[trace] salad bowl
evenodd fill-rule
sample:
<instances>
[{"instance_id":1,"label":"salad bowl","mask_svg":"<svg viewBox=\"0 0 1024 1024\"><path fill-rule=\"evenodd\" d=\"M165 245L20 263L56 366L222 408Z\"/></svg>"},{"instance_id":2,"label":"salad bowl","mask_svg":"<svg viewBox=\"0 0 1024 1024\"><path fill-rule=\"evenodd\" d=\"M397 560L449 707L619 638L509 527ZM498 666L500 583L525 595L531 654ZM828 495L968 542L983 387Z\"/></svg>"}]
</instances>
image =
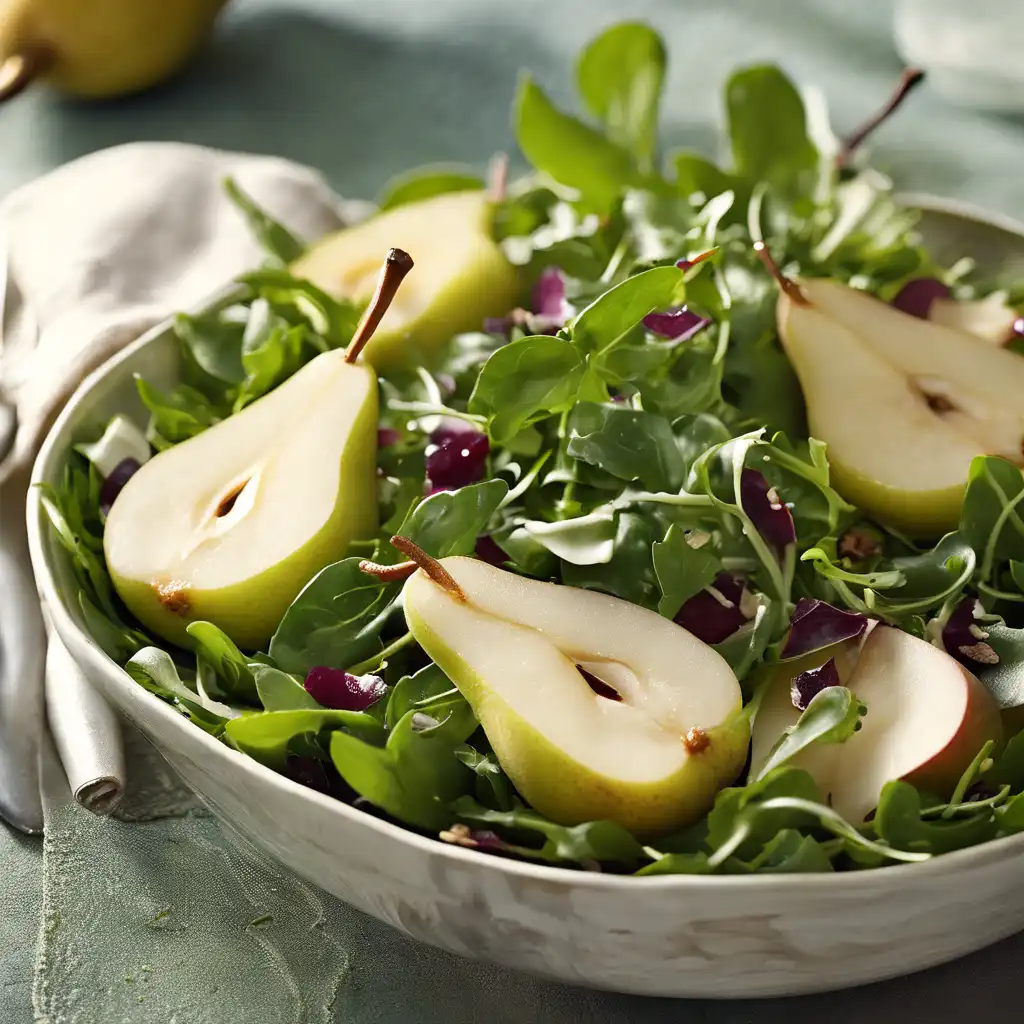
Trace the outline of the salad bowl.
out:
<instances>
[{"instance_id":1,"label":"salad bowl","mask_svg":"<svg viewBox=\"0 0 1024 1024\"><path fill-rule=\"evenodd\" d=\"M54 627L93 685L150 740L217 814L288 868L350 904L429 944L569 983L648 995L728 998L787 995L852 986L918 970L961 956L1024 928L1024 835L886 870L802 875L628 877L562 869L485 855L418 835L298 784L216 740L137 684L91 639L76 603L70 562L48 527L37 487L31 488L27 510L31 555L38 584ZM170 324L141 337L82 384L49 434L34 467L33 482L57 484L72 441L120 412L141 422L144 414L132 378L138 373L162 388L179 380L179 356ZM904 200L924 211L919 230L937 256L971 254L992 274L1024 263L1024 226L957 204L915 195ZM214 306L225 301L226 292L211 299Z\"/></svg>"}]
</instances>

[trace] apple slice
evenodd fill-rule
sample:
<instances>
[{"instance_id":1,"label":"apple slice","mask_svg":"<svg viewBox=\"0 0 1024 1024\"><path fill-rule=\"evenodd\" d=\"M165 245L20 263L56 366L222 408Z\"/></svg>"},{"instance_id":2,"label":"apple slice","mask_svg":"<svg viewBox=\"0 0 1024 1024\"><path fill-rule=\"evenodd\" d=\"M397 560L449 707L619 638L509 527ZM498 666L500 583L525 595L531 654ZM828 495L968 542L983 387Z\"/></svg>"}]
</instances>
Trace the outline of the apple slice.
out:
<instances>
[{"instance_id":1,"label":"apple slice","mask_svg":"<svg viewBox=\"0 0 1024 1024\"><path fill-rule=\"evenodd\" d=\"M840 668L840 677L868 708L860 730L842 744L810 746L789 762L810 772L834 808L852 823L859 824L876 807L881 790L887 781L902 779L941 798L950 796L959 779L985 742L1002 738L1000 711L981 682L944 651L894 627L879 625L868 636L848 680L842 678L847 669ZM791 673L779 675L756 716L753 731L753 774L783 731L798 720L800 714L794 707L785 708Z\"/></svg>"},{"instance_id":2,"label":"apple slice","mask_svg":"<svg viewBox=\"0 0 1024 1024\"><path fill-rule=\"evenodd\" d=\"M516 303L519 289L518 275L490 234L491 201L485 192L472 191L438 196L398 207L323 239L292 265L292 272L337 296L363 302L372 293L377 268L388 247L395 244L417 254L417 272L384 317L381 327L366 348L365 357L377 370L427 365L441 347L459 332L481 329L485 317L502 316Z\"/></svg>"},{"instance_id":3,"label":"apple slice","mask_svg":"<svg viewBox=\"0 0 1024 1024\"><path fill-rule=\"evenodd\" d=\"M737 679L723 657L686 631L651 611L604 594L527 579L472 559L454 556L437 562L396 538L426 568L409 578L404 591L405 614L413 636L469 700L502 766L524 798L545 815L565 825L600 819L614 820L637 834L657 834L699 819L710 806L717 791L734 780L746 758L749 735ZM617 693L619 701L599 694L589 684L580 667Z\"/></svg>"}]
</instances>

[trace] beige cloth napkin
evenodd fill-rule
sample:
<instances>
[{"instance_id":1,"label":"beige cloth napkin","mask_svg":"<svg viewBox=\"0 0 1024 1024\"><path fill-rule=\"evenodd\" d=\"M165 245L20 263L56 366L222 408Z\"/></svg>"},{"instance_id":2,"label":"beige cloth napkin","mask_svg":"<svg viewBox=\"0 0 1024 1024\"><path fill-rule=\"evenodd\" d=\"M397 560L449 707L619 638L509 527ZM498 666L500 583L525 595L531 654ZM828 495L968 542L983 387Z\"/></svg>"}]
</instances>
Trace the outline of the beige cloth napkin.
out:
<instances>
[{"instance_id":1,"label":"beige cloth napkin","mask_svg":"<svg viewBox=\"0 0 1024 1024\"><path fill-rule=\"evenodd\" d=\"M175 312L194 307L236 275L258 264L265 257L242 218L223 193L222 180L230 174L259 204L303 238L314 239L342 224L341 202L316 172L277 158L224 152L175 143L136 143L97 152L65 166L10 194L0 205L0 272L4 273L0 319L0 531L0 693L0 813L13 813L25 829L43 825L38 797L37 753L43 727L44 675L51 731L77 800L103 813L115 807L124 783L124 764L116 720L61 648L40 649L43 626L39 604L24 597L33 592L24 541L23 518L29 468L48 427L83 377L143 332Z\"/></svg>"}]
</instances>

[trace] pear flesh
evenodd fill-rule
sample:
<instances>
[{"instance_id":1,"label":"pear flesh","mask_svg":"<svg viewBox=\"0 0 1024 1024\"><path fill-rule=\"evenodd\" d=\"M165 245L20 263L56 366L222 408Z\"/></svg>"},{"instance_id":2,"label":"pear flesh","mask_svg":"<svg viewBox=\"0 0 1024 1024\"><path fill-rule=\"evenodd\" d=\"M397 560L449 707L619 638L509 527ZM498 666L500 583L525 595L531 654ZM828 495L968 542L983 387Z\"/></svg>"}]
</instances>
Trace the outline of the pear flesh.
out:
<instances>
[{"instance_id":1,"label":"pear flesh","mask_svg":"<svg viewBox=\"0 0 1024 1024\"><path fill-rule=\"evenodd\" d=\"M563 825L603 819L616 821L637 834L656 834L698 820L710 806L717 791L734 780L746 758L749 735L737 679L723 657L686 631L651 611L603 594L527 579L469 558L451 557L440 561L467 598L461 601L420 571L409 579L404 592L405 614L414 637L470 702L502 766L523 797L539 811ZM619 692L621 702L596 694L576 667L580 665Z\"/></svg>"},{"instance_id":2,"label":"pear flesh","mask_svg":"<svg viewBox=\"0 0 1024 1024\"><path fill-rule=\"evenodd\" d=\"M350 541L376 534L376 442L378 395L376 378L370 367L347 363L341 350L321 354L271 393L202 433L155 456L136 472L114 502L105 526L104 545L107 564L118 595L145 626L172 642L187 645L186 625L195 620L213 621L244 650L263 646L300 590L321 568L345 556Z\"/></svg>"},{"instance_id":3,"label":"pear flesh","mask_svg":"<svg viewBox=\"0 0 1024 1024\"><path fill-rule=\"evenodd\" d=\"M791 703L790 685L794 675L835 656L840 678L868 708L860 729L841 744L812 743L787 763L810 772L831 806L853 824L860 824L876 806L883 786L899 778L939 797L948 798L966 769L987 740L1000 740L1003 730L997 705L979 680L941 649L896 628L877 625L863 641L848 641L839 648L819 652L810 660L780 667L755 716L752 739L751 776L755 777L782 733L797 722L801 713Z\"/></svg>"},{"instance_id":4,"label":"pear flesh","mask_svg":"<svg viewBox=\"0 0 1024 1024\"><path fill-rule=\"evenodd\" d=\"M971 460L978 455L999 455L1020 464L1024 437L1024 358L947 326L915 318L835 281L814 279L799 282L808 304L797 303L785 293L780 296L778 312L780 338L801 383L812 435L827 443L834 485L847 499L914 536L934 536L956 526Z\"/></svg>"},{"instance_id":5,"label":"pear flesh","mask_svg":"<svg viewBox=\"0 0 1024 1024\"><path fill-rule=\"evenodd\" d=\"M309 280L330 294L360 302L371 297L382 257L392 245L417 254L416 274L406 282L364 350L364 357L377 371L428 364L456 333L481 329L485 318L505 315L518 299L519 276L490 235L491 202L483 191L470 191L437 196L388 211L322 239L290 267L294 275Z\"/></svg>"}]
</instances>

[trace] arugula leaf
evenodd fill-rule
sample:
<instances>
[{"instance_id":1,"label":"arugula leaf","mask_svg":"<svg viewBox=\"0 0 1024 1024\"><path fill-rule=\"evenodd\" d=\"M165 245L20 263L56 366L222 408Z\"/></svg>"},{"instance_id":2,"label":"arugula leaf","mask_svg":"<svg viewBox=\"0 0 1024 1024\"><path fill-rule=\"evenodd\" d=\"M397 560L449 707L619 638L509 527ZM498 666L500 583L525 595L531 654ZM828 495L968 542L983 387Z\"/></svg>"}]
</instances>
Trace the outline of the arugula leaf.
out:
<instances>
[{"instance_id":1,"label":"arugula leaf","mask_svg":"<svg viewBox=\"0 0 1024 1024\"><path fill-rule=\"evenodd\" d=\"M1003 622L994 622L983 625L984 639L980 641L990 647L999 661L995 664L975 669L975 673L1001 709L1006 709L1024 706L1024 629L1010 627Z\"/></svg>"},{"instance_id":2,"label":"arugula leaf","mask_svg":"<svg viewBox=\"0 0 1024 1024\"><path fill-rule=\"evenodd\" d=\"M151 414L147 434L150 443L160 451L199 434L215 423L218 419L204 394L186 385L180 385L168 393L164 393L137 375L136 384L140 398Z\"/></svg>"},{"instance_id":3,"label":"arugula leaf","mask_svg":"<svg viewBox=\"0 0 1024 1024\"><path fill-rule=\"evenodd\" d=\"M535 811L522 807L508 811L496 811L482 806L467 795L454 802L452 810L457 820L473 824L483 824L523 835L525 841L541 842L541 846L531 845L520 848L526 856L551 862L606 863L630 866L637 864L644 856L642 847L630 833L617 824L607 821L590 822L570 827L555 824Z\"/></svg>"},{"instance_id":4,"label":"arugula leaf","mask_svg":"<svg viewBox=\"0 0 1024 1024\"><path fill-rule=\"evenodd\" d=\"M306 247L299 239L256 204L252 198L240 188L234 178L228 176L224 181L224 188L228 196L245 218L252 233L270 254L285 264L292 262L302 255Z\"/></svg>"},{"instance_id":5,"label":"arugula leaf","mask_svg":"<svg viewBox=\"0 0 1024 1024\"><path fill-rule=\"evenodd\" d=\"M460 192L482 190L486 185L479 176L463 170L444 167L425 167L400 175L388 182L377 203L381 213L407 204L422 201L439 195Z\"/></svg>"},{"instance_id":6,"label":"arugula leaf","mask_svg":"<svg viewBox=\"0 0 1024 1024\"><path fill-rule=\"evenodd\" d=\"M194 641L197 659L208 662L217 680L219 693L214 695L236 701L254 703L257 696L256 684L247 659L228 636L212 622L196 621L186 626L186 631Z\"/></svg>"},{"instance_id":7,"label":"arugula leaf","mask_svg":"<svg viewBox=\"0 0 1024 1024\"><path fill-rule=\"evenodd\" d=\"M664 540L653 544L652 555L653 565L661 592L658 608L659 613L668 618L673 618L687 600L712 584L721 569L721 559L708 546L697 548L688 543L685 531L673 523L666 534Z\"/></svg>"},{"instance_id":8,"label":"arugula leaf","mask_svg":"<svg viewBox=\"0 0 1024 1024\"><path fill-rule=\"evenodd\" d=\"M437 558L471 554L474 550L477 537L484 532L485 526L508 492L508 486L503 480L494 479L482 483L469 485L454 491L442 491L428 497L413 508L399 531L429 554Z\"/></svg>"},{"instance_id":9,"label":"arugula leaf","mask_svg":"<svg viewBox=\"0 0 1024 1024\"><path fill-rule=\"evenodd\" d=\"M487 417L489 435L495 444L505 444L529 424L571 408L583 381L586 365L584 358L573 344L566 339L544 335L527 337L511 342L493 353L481 369L469 401L469 412Z\"/></svg>"},{"instance_id":10,"label":"arugula leaf","mask_svg":"<svg viewBox=\"0 0 1024 1024\"><path fill-rule=\"evenodd\" d=\"M627 151L584 123L558 110L529 74L520 78L513 116L516 136L520 149L533 166L564 186L578 190L587 202L600 210L608 211L624 188L643 184L644 180Z\"/></svg>"},{"instance_id":11,"label":"arugula leaf","mask_svg":"<svg viewBox=\"0 0 1024 1024\"><path fill-rule=\"evenodd\" d=\"M254 663L251 667L251 673L254 679L254 686L265 711L269 712L299 710L324 710L295 676L269 665Z\"/></svg>"},{"instance_id":12,"label":"arugula leaf","mask_svg":"<svg viewBox=\"0 0 1024 1024\"><path fill-rule=\"evenodd\" d=\"M457 694L454 685L437 665L430 664L410 675L403 676L393 688L388 697L385 720L388 729L392 731L406 715L415 711L421 711L429 714L431 705L437 703L450 703Z\"/></svg>"},{"instance_id":13,"label":"arugula leaf","mask_svg":"<svg viewBox=\"0 0 1024 1024\"><path fill-rule=\"evenodd\" d=\"M899 779L885 784L872 825L879 837L896 849L931 854L941 854L975 845L995 837L997 830L997 820L993 808L985 808L980 812L963 818L928 820L922 817L921 795L913 786Z\"/></svg>"},{"instance_id":14,"label":"arugula leaf","mask_svg":"<svg viewBox=\"0 0 1024 1024\"><path fill-rule=\"evenodd\" d=\"M989 580L1000 563L1010 559L1024 561L1024 509L1019 505L1024 496L1024 478L1019 467L1004 459L993 456L977 456L971 462L961 515L959 533L975 552L979 563L978 572L981 579Z\"/></svg>"},{"instance_id":15,"label":"arugula leaf","mask_svg":"<svg viewBox=\"0 0 1024 1024\"><path fill-rule=\"evenodd\" d=\"M213 402L222 401L228 392L244 378L241 356L242 326L224 318L219 311L197 316L178 314L174 320L174 330L180 342L185 363L184 370L185 382L195 387Z\"/></svg>"},{"instance_id":16,"label":"arugula leaf","mask_svg":"<svg viewBox=\"0 0 1024 1024\"><path fill-rule=\"evenodd\" d=\"M437 831L451 821L451 803L472 788L474 775L456 756L455 751L476 728L476 719L460 695L449 702L432 705L429 712L409 711L388 734L385 747L375 746L345 732L332 733L330 747L331 757L341 777L360 795L393 817L416 827Z\"/></svg>"},{"instance_id":17,"label":"arugula leaf","mask_svg":"<svg viewBox=\"0 0 1024 1024\"><path fill-rule=\"evenodd\" d=\"M368 657L378 646L378 636L384 622L391 613L401 589L399 584L383 584L359 570L360 557L350 557L326 567L311 580L288 608L270 642L269 655L283 671L303 675L316 665L343 669Z\"/></svg>"},{"instance_id":18,"label":"arugula leaf","mask_svg":"<svg viewBox=\"0 0 1024 1024\"><path fill-rule=\"evenodd\" d=\"M152 693L176 707L180 712L206 731L217 736L223 731L228 720L225 715L204 705L199 696L182 681L177 668L168 653L155 647L146 647L136 652L124 666L130 677Z\"/></svg>"},{"instance_id":19,"label":"arugula leaf","mask_svg":"<svg viewBox=\"0 0 1024 1024\"><path fill-rule=\"evenodd\" d=\"M605 564L611 560L614 551L616 531L616 517L611 509L605 508L584 516L553 522L526 522L522 530L534 541L567 563L583 566Z\"/></svg>"},{"instance_id":20,"label":"arugula leaf","mask_svg":"<svg viewBox=\"0 0 1024 1024\"><path fill-rule=\"evenodd\" d=\"M844 742L863 726L861 720L868 710L847 687L840 686L827 686L812 698L796 724L787 729L775 744L766 761L752 781L757 782L775 769L784 764L813 743L832 744Z\"/></svg>"},{"instance_id":21,"label":"arugula leaf","mask_svg":"<svg viewBox=\"0 0 1024 1024\"><path fill-rule=\"evenodd\" d=\"M652 550L655 537L651 523L644 517L632 512L620 512L617 517L616 529L611 556L606 562L583 565L562 561L562 581L571 586L600 591L649 608L657 608L659 592L653 561Z\"/></svg>"},{"instance_id":22,"label":"arugula leaf","mask_svg":"<svg viewBox=\"0 0 1024 1024\"><path fill-rule=\"evenodd\" d=\"M360 311L354 303L333 297L309 281L296 278L287 270L268 267L242 275L238 279L239 283L247 286L259 297L265 300L271 310L293 327L305 326L311 334L310 340L322 339L324 348L345 348L351 340L359 321Z\"/></svg>"},{"instance_id":23,"label":"arugula leaf","mask_svg":"<svg viewBox=\"0 0 1024 1024\"><path fill-rule=\"evenodd\" d=\"M685 477L684 463L668 420L655 414L619 406L580 402L573 409L568 421L570 437L567 449L569 455L595 466L623 480L639 479L650 490L677 490Z\"/></svg>"},{"instance_id":24,"label":"arugula leaf","mask_svg":"<svg viewBox=\"0 0 1024 1024\"><path fill-rule=\"evenodd\" d=\"M455 756L477 775L476 790L476 797L485 806L493 810L512 811L515 805L514 791L510 781L502 769L493 751L484 753L466 743L455 749Z\"/></svg>"},{"instance_id":25,"label":"arugula leaf","mask_svg":"<svg viewBox=\"0 0 1024 1024\"><path fill-rule=\"evenodd\" d=\"M820 159L819 153L808 135L804 104L790 80L775 66L761 66L744 69L732 75L726 86L728 132L737 173L752 181L768 183L787 196L814 195Z\"/></svg>"},{"instance_id":26,"label":"arugula leaf","mask_svg":"<svg viewBox=\"0 0 1024 1024\"><path fill-rule=\"evenodd\" d=\"M603 122L612 142L634 153L643 166L650 170L654 156L660 98L665 71L666 57L664 45L658 34L648 26L640 23L621 23L610 28L593 40L582 52L577 65L577 82L580 95L592 114Z\"/></svg>"},{"instance_id":27,"label":"arugula leaf","mask_svg":"<svg viewBox=\"0 0 1024 1024\"><path fill-rule=\"evenodd\" d=\"M683 273L674 266L652 268L629 278L602 294L579 313L569 326L573 340L583 351L603 351L618 343L649 314L681 304L685 297L685 281Z\"/></svg>"},{"instance_id":28,"label":"arugula leaf","mask_svg":"<svg viewBox=\"0 0 1024 1024\"><path fill-rule=\"evenodd\" d=\"M378 720L367 713L328 709L270 710L233 719L225 724L225 733L232 743L243 753L278 771L283 771L290 746L297 738L327 730L345 728L352 733L333 732L330 737L344 735L359 743L383 742L384 730Z\"/></svg>"}]
</instances>

